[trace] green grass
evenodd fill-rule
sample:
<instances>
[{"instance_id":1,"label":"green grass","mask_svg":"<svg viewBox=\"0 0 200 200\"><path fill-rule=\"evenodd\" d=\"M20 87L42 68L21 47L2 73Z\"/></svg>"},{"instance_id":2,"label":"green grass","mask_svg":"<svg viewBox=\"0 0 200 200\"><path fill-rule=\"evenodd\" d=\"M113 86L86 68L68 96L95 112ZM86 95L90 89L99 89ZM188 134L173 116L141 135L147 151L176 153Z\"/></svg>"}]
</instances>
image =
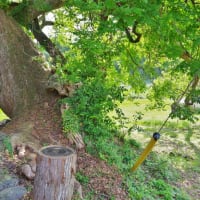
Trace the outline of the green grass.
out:
<instances>
[{"instance_id":1,"label":"green grass","mask_svg":"<svg viewBox=\"0 0 200 200\"><path fill-rule=\"evenodd\" d=\"M128 101L128 100L124 102L123 103L120 107L128 118L130 118L137 112L143 112L144 115L143 118L144 121L156 121L165 120L167 117L170 111L169 110L169 106L167 106L168 110L150 110L148 109L148 105L150 105L150 101L146 99L133 99L132 101Z\"/></svg>"},{"instance_id":2,"label":"green grass","mask_svg":"<svg viewBox=\"0 0 200 200\"><path fill-rule=\"evenodd\" d=\"M180 177L178 170L172 165L171 160L168 160L168 157L163 154L159 154L156 152L152 152L150 156L146 160L140 168L134 173L130 172L130 169L141 153L142 149L133 143L133 144L127 140L122 143L120 143L115 140L108 138L107 139L98 137L93 141L86 136L87 151L92 154L98 155L102 160L104 160L111 165L116 165L120 172L124 178L124 185L129 194L129 197L136 200L149 199L155 200L160 199L167 199L171 200L176 199L188 200L190 199L182 190L175 187L172 183L177 181Z\"/></svg>"}]
</instances>

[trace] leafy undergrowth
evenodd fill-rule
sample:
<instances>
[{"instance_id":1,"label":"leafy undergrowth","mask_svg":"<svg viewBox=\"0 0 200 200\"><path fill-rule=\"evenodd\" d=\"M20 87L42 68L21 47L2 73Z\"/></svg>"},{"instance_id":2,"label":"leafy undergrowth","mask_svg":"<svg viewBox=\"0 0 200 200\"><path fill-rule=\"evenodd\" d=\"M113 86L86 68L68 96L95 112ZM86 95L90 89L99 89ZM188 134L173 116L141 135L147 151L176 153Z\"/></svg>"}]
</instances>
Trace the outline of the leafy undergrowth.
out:
<instances>
[{"instance_id":1,"label":"leafy undergrowth","mask_svg":"<svg viewBox=\"0 0 200 200\"><path fill-rule=\"evenodd\" d=\"M199 128L200 122L199 120L194 124L183 120L170 119L161 132L161 137L154 148L153 151L143 164L132 176L133 185L130 179L129 183L129 193L132 199L200 199L200 192L199 188L200 182L200 141ZM168 108L166 111L145 110L146 106L148 103L146 99L137 99L133 101L126 101L121 106L124 113L123 118L126 120L121 122L123 134L124 133L128 132L128 138L140 142L141 149L136 150L132 148L135 153L135 157L132 158L133 162L138 158L142 150L147 144L152 136L152 133L158 131L170 112ZM166 190L164 194L160 194L159 184L163 185L163 182ZM135 113L137 113L139 118L135 118ZM130 130L131 125L132 129Z\"/></svg>"},{"instance_id":2,"label":"leafy undergrowth","mask_svg":"<svg viewBox=\"0 0 200 200\"><path fill-rule=\"evenodd\" d=\"M119 171L116 167L112 166L109 166L106 162L91 155L83 151L79 151L81 152L78 152L78 160L77 164L78 168L78 172L76 174L76 179L81 183L83 190L83 194L84 200L105 199L110 199L108 200L115 199L122 199L126 200L128 195L123 182L123 178ZM76 195L73 199L79 199Z\"/></svg>"},{"instance_id":3,"label":"leafy undergrowth","mask_svg":"<svg viewBox=\"0 0 200 200\"><path fill-rule=\"evenodd\" d=\"M140 166L136 172L132 173L130 169L138 157L151 136L148 132L152 132L160 126L160 121L143 121L142 125L144 129L143 133L132 133L131 137L125 138L120 138L117 134L115 137L111 136L97 136L85 135L84 139L86 144L86 152L78 152L78 166L76 177L83 187L83 192L84 200L94 200L98 199L117 200L155 200L160 199L173 200L179 200L200 199L199 187L200 181L199 161L197 156L199 153L198 146L194 142L198 142L197 127L192 127L188 124L184 123L179 124L171 122L167 125L162 136L153 152L149 156L145 162ZM32 183L21 177L22 182L26 182L27 187L31 193L25 199L31 200L31 195ZM73 200L78 200L79 198L76 194ZM179 133L183 133L186 129L188 134L177 134ZM51 140L47 141L46 144L51 144Z\"/></svg>"},{"instance_id":4,"label":"leafy undergrowth","mask_svg":"<svg viewBox=\"0 0 200 200\"><path fill-rule=\"evenodd\" d=\"M179 158L175 155L169 153L156 151L152 152L148 158L138 170L134 173L130 172L130 169L140 154L143 148L141 144L134 139L121 139L117 137L113 138L100 137L96 138L89 136L84 137L87 147L87 152L83 151L78 152L77 173L76 178L82 184L84 200L104 200L144 200L155 200L160 199L173 200L180 200L199 199L198 186L199 168L194 165L187 167L191 160L185 160L184 164L188 163L186 168L178 168L175 159ZM21 176L22 182L26 182L26 185L30 192L30 195L26 196L26 200L32 199L31 196L32 182L29 182ZM78 200L81 199L76 194L72 200ZM183 157L179 160L183 161ZM190 194L186 194L185 190Z\"/></svg>"},{"instance_id":5,"label":"leafy undergrowth","mask_svg":"<svg viewBox=\"0 0 200 200\"><path fill-rule=\"evenodd\" d=\"M123 181L122 186L126 191L128 195L125 199L133 199L139 200L145 199L152 200L156 199L160 199L173 200L171 199L184 200L190 199L192 198L183 191L178 186L177 182L181 181L180 172L174 167L172 162L168 158L167 156L161 155L156 154L158 153L153 152L143 164L135 173L129 171L131 167L141 151L140 145L135 140L119 141L115 137L115 140L107 138L108 139L98 137L94 139L86 137L87 149L90 154L97 156L97 154L100 158L110 164L113 168L113 170L117 170L119 174L123 177ZM79 181L83 181L86 186L91 177L90 174L86 174L82 173L82 175L87 177L86 182L84 178ZM123 199L125 198L115 198L114 196L111 198L99 198L102 199ZM97 199L92 196L86 199Z\"/></svg>"},{"instance_id":6,"label":"leafy undergrowth","mask_svg":"<svg viewBox=\"0 0 200 200\"><path fill-rule=\"evenodd\" d=\"M91 200L98 199L125 199L129 195L123 185L123 178L116 167L110 166L104 161L100 159L90 155L84 152L78 152L77 175L77 180L79 180L83 188L83 192L84 200L91 199ZM65 145L68 143L66 138L62 138L64 137L61 131L61 124L57 120L57 115L53 111L53 106L49 106L49 107L45 109L40 107L36 111L28 117L26 119L30 120L35 126L36 133L34 132L40 142L41 145L51 145L55 142L59 140L60 144ZM24 200L33 200L33 181L27 180L22 174L20 169L22 164L23 160L18 159L16 152L12 152L12 156L1 156L5 158L2 164L4 168L8 170L8 173L15 173L20 178L20 183L26 187L29 193L24 197ZM25 123L25 121L16 121L7 125L3 130L6 134L7 133L15 131L16 123ZM8 140L4 141L7 150L9 150ZM74 199L81 199L75 196Z\"/></svg>"}]
</instances>

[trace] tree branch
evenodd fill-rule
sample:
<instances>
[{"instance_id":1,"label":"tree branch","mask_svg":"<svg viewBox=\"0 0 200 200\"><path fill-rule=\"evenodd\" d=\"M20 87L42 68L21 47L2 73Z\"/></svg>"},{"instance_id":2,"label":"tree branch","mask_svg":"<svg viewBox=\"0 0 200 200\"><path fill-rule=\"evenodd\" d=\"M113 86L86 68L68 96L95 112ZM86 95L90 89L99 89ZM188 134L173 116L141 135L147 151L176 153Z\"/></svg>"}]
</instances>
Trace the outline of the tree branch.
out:
<instances>
[{"instance_id":1,"label":"tree branch","mask_svg":"<svg viewBox=\"0 0 200 200\"><path fill-rule=\"evenodd\" d=\"M197 75L195 75L193 79L193 81L191 87L192 91L194 91L198 85L199 81L199 76ZM186 97L184 102L186 106L193 105L194 103L192 99L191 98L190 94L189 93Z\"/></svg>"},{"instance_id":2,"label":"tree branch","mask_svg":"<svg viewBox=\"0 0 200 200\"><path fill-rule=\"evenodd\" d=\"M56 23L54 21L46 20L45 15L44 13L43 15L42 15L39 17L38 18L39 21L41 21L40 29L41 27L41 29L45 27L46 26L52 26Z\"/></svg>"},{"instance_id":3,"label":"tree branch","mask_svg":"<svg viewBox=\"0 0 200 200\"><path fill-rule=\"evenodd\" d=\"M42 28L46 26L53 26L55 23L52 21L44 21L41 26Z\"/></svg>"},{"instance_id":4,"label":"tree branch","mask_svg":"<svg viewBox=\"0 0 200 200\"><path fill-rule=\"evenodd\" d=\"M134 39L131 34L129 28L125 28L125 30L128 40L132 43L138 43L139 42L142 35L141 33L138 33L136 29L137 29L137 25L138 23L136 20L132 28L132 34L133 32L135 36L136 34L136 38Z\"/></svg>"},{"instance_id":5,"label":"tree branch","mask_svg":"<svg viewBox=\"0 0 200 200\"><path fill-rule=\"evenodd\" d=\"M40 15L51 11L59 8L63 6L65 2L65 0L44 0L40 2L42 2L42 6L38 5L37 0L29 0L25 2L27 3L20 3L16 6L9 7L9 11L13 12L11 11L16 8L22 6L22 9L20 12L15 12L14 16L13 17L20 23L24 25L27 25L32 23L32 21ZM25 6L23 8L22 4L23 5Z\"/></svg>"},{"instance_id":6,"label":"tree branch","mask_svg":"<svg viewBox=\"0 0 200 200\"><path fill-rule=\"evenodd\" d=\"M31 29L32 32L35 37L40 44L40 45L44 47L45 49L53 59L54 63L56 63L57 59L61 59L62 64L63 63L65 62L65 58L58 48L52 43L52 42L45 34L41 29L40 25L39 24L38 18L35 18L33 21Z\"/></svg>"}]
</instances>

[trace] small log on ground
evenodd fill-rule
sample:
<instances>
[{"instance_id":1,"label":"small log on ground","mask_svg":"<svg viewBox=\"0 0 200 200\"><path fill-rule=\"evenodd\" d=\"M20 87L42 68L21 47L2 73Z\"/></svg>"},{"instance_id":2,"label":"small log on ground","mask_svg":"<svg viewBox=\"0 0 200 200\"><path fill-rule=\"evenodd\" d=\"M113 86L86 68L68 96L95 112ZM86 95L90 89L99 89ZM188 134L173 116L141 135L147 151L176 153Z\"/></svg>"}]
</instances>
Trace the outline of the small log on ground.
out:
<instances>
[{"instance_id":1,"label":"small log on ground","mask_svg":"<svg viewBox=\"0 0 200 200\"><path fill-rule=\"evenodd\" d=\"M34 200L71 200L73 194L75 177L74 177L76 169L76 162L77 156L75 152L71 148L58 146L48 146L43 148L38 152L37 161L37 165L36 174L34 182L34 188L33 190Z\"/></svg>"},{"instance_id":2,"label":"small log on ground","mask_svg":"<svg viewBox=\"0 0 200 200\"><path fill-rule=\"evenodd\" d=\"M71 144L75 144L77 149L79 150L85 148L85 145L82 137L81 134L77 133L71 133L69 132L67 136ZM69 107L68 103L63 103L65 104L61 104L60 110L62 115L63 115L65 111L70 109L70 105Z\"/></svg>"},{"instance_id":3,"label":"small log on ground","mask_svg":"<svg viewBox=\"0 0 200 200\"><path fill-rule=\"evenodd\" d=\"M79 150L85 148L85 145L83 141L82 136L78 133L68 133L68 138L71 144L75 143L77 149Z\"/></svg>"}]
</instances>

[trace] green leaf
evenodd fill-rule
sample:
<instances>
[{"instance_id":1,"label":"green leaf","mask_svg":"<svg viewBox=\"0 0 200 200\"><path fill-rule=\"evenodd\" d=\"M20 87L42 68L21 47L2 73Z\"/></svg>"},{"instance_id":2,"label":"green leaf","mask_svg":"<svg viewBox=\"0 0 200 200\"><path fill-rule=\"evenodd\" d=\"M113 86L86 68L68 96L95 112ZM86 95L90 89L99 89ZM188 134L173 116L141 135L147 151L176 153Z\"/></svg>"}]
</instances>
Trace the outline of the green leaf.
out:
<instances>
[{"instance_id":1,"label":"green leaf","mask_svg":"<svg viewBox=\"0 0 200 200\"><path fill-rule=\"evenodd\" d=\"M172 45L168 47L165 52L168 57L174 59L181 56L182 55L184 51L182 47L180 46L175 45L175 46Z\"/></svg>"},{"instance_id":2,"label":"green leaf","mask_svg":"<svg viewBox=\"0 0 200 200\"><path fill-rule=\"evenodd\" d=\"M132 9L133 12L139 16L141 16L143 14L144 10L144 9L139 8L135 7Z\"/></svg>"}]
</instances>

